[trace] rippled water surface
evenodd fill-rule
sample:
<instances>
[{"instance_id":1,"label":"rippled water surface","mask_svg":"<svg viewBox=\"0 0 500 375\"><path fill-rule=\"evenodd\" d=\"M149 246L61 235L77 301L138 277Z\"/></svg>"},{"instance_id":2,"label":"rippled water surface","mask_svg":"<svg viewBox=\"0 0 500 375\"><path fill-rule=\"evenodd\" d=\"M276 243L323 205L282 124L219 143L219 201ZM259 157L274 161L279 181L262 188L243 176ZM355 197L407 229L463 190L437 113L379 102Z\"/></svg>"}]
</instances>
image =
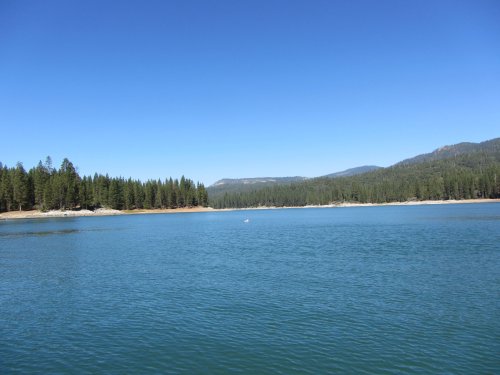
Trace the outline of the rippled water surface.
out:
<instances>
[{"instance_id":1,"label":"rippled water surface","mask_svg":"<svg viewBox=\"0 0 500 375\"><path fill-rule=\"evenodd\" d=\"M104 374L143 373L288 374L365 373L500 373L500 203L462 205L275 210L214 213L49 219L0 222L0 373L97 373Z\"/></svg>"}]
</instances>

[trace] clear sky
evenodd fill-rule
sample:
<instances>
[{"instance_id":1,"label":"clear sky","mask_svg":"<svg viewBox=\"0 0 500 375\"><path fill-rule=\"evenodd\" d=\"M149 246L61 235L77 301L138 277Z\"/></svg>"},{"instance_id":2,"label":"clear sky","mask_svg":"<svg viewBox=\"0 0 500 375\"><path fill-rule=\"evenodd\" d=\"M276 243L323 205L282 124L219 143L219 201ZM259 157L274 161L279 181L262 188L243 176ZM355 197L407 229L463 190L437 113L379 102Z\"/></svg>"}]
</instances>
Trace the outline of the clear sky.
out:
<instances>
[{"instance_id":1,"label":"clear sky","mask_svg":"<svg viewBox=\"0 0 500 375\"><path fill-rule=\"evenodd\" d=\"M366 164L385 166L441 146L466 141L478 142L500 136L500 0L362 1L336 1L332 0L172 1L28 1L0 0L0 161L10 166L21 160L28 169L50 154L57 167L66 156L78 167L81 174L105 173L142 179L185 176L208 185L221 178L272 176L318 176Z\"/></svg>"}]
</instances>

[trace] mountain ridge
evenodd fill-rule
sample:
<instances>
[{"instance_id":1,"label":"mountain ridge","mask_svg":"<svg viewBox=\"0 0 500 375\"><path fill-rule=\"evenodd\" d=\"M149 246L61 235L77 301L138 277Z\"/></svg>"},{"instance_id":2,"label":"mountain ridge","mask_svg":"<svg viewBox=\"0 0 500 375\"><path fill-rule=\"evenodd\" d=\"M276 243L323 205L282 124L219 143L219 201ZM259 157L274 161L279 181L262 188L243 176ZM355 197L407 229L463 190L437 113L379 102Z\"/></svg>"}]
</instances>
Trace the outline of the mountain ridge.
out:
<instances>
[{"instance_id":1,"label":"mountain ridge","mask_svg":"<svg viewBox=\"0 0 500 375\"><path fill-rule=\"evenodd\" d=\"M244 185L251 184L267 183L292 182L299 181L307 179L307 177L297 176L293 176L291 177L263 177L241 178L224 178L217 181L209 186L214 187L223 185L246 184Z\"/></svg>"},{"instance_id":2,"label":"mountain ridge","mask_svg":"<svg viewBox=\"0 0 500 375\"><path fill-rule=\"evenodd\" d=\"M294 176L288 177L262 177L240 178L224 178L216 181L209 187L218 187L224 185L232 185L243 184L245 185L273 183L284 183L297 182L309 179L320 178L326 177L327 178L332 178L352 176L359 174L365 173L382 168L374 165L365 165L363 166L355 167L321 176L313 177Z\"/></svg>"},{"instance_id":3,"label":"mountain ridge","mask_svg":"<svg viewBox=\"0 0 500 375\"><path fill-rule=\"evenodd\" d=\"M373 171L379 169L383 168L383 167L372 165L363 165L365 166L361 166L347 169L343 171L333 173L320 177L334 178L343 177L347 177L365 173Z\"/></svg>"},{"instance_id":4,"label":"mountain ridge","mask_svg":"<svg viewBox=\"0 0 500 375\"><path fill-rule=\"evenodd\" d=\"M499 142L500 144L500 138L496 138L478 143L470 142L463 142L451 145L446 145L438 148L431 152L418 155L411 158L405 159L395 164L396 165L406 165L430 161L436 161L471 153L485 151L490 151L494 152L500 149Z\"/></svg>"}]
</instances>

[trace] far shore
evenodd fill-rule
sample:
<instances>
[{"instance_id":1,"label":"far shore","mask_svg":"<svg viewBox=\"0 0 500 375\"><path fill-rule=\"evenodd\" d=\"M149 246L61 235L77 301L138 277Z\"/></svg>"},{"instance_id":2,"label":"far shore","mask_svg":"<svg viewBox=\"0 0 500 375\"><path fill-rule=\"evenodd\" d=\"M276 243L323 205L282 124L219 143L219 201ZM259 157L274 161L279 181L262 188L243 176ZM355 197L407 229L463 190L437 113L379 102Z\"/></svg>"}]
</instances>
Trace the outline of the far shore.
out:
<instances>
[{"instance_id":1,"label":"far shore","mask_svg":"<svg viewBox=\"0 0 500 375\"><path fill-rule=\"evenodd\" d=\"M93 211L84 209L76 210L53 210L45 212L37 210L21 211L12 211L0 213L0 220L23 219L57 218L66 217L101 216L129 215L146 214L166 214L189 213L216 212L247 210L295 209L306 208L332 208L355 207L403 206L428 205L455 204L495 203L500 203L500 199L471 199L467 200L441 200L413 201L382 203L357 203L351 202L335 203L327 205L313 205L294 207L270 207L266 206L247 208L236 208L216 209L209 207L200 207L169 209L150 209L118 210L103 208L97 209Z\"/></svg>"}]
</instances>

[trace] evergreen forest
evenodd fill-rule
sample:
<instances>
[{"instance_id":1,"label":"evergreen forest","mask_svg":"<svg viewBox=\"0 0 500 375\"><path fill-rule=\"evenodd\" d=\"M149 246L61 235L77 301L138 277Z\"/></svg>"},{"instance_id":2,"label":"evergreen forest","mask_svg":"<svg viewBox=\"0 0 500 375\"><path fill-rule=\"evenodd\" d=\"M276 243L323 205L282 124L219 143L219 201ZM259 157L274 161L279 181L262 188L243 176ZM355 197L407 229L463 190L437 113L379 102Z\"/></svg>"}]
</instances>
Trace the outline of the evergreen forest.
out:
<instances>
[{"instance_id":1,"label":"evergreen forest","mask_svg":"<svg viewBox=\"0 0 500 375\"><path fill-rule=\"evenodd\" d=\"M466 143L444 147L433 152L405 160L390 167L346 177L322 177L303 180L290 178L265 186L232 183L206 189L204 185L187 178L143 181L98 174L80 177L74 165L66 158L58 169L54 168L50 157L27 172L20 161L14 168L0 164L0 212L37 209L44 211L54 209L62 210L108 208L120 210L177 208L198 206L220 208L281 207L298 207L312 205L325 205L348 202L359 203L381 203L432 200L452 200L490 198L500 198L500 138L476 144Z\"/></svg>"},{"instance_id":2,"label":"evergreen forest","mask_svg":"<svg viewBox=\"0 0 500 375\"><path fill-rule=\"evenodd\" d=\"M97 174L93 176L80 176L74 166L68 159L64 159L59 169L52 167L52 159L48 156L44 164L41 160L37 166L27 171L20 162L14 167L10 168L0 163L0 212L16 210L28 210L35 209L44 210L59 209L63 210L80 209L94 209L104 207L120 210L174 208L204 206L208 206L208 194L203 184L199 183L195 184L192 180L182 177L180 179L150 180L143 182L136 180L120 178L112 178L107 175Z\"/></svg>"}]
</instances>

